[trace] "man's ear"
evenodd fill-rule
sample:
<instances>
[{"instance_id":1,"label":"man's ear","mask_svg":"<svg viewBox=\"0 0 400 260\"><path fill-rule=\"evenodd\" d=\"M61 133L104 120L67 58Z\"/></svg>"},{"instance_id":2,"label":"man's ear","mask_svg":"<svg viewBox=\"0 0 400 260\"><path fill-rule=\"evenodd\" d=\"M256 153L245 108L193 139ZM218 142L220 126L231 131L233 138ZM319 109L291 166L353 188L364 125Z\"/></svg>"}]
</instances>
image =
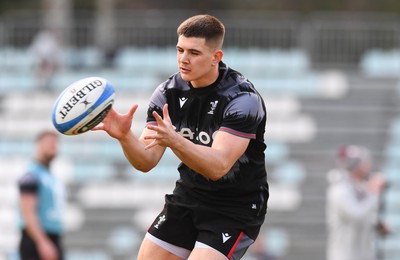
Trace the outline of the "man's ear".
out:
<instances>
[{"instance_id":1,"label":"man's ear","mask_svg":"<svg viewBox=\"0 0 400 260\"><path fill-rule=\"evenodd\" d=\"M222 50L218 50L214 52L213 63L213 65L218 65L218 63L222 60L223 56L223 52Z\"/></svg>"}]
</instances>

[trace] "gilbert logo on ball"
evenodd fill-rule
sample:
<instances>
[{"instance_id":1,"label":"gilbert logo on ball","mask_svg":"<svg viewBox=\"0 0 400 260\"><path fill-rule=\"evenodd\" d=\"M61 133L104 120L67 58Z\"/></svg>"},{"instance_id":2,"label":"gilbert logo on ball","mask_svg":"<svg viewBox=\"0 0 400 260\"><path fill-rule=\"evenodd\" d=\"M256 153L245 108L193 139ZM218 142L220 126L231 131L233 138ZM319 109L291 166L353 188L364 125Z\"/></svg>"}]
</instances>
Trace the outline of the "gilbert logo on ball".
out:
<instances>
[{"instance_id":1,"label":"gilbert logo on ball","mask_svg":"<svg viewBox=\"0 0 400 260\"><path fill-rule=\"evenodd\" d=\"M89 77L77 81L68 86L59 96L53 108L52 115L52 121L56 129L60 132L66 135L77 135L85 132L91 129L100 123L106 116L110 110L114 102L115 91L111 84L106 79L99 77Z\"/></svg>"}]
</instances>

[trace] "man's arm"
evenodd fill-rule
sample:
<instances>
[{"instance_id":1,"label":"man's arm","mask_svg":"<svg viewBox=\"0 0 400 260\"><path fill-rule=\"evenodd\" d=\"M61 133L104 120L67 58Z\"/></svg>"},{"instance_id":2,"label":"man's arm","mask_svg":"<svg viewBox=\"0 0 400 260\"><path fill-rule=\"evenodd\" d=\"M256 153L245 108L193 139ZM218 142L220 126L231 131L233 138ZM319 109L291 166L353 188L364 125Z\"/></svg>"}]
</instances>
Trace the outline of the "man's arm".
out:
<instances>
[{"instance_id":1,"label":"man's arm","mask_svg":"<svg viewBox=\"0 0 400 260\"><path fill-rule=\"evenodd\" d=\"M48 238L42 228L36 212L37 200L37 195L33 193L26 192L22 192L20 198L21 212L23 216L25 223L27 232L32 239L35 243L42 259L49 260L58 259L58 253L54 245Z\"/></svg>"},{"instance_id":2,"label":"man's arm","mask_svg":"<svg viewBox=\"0 0 400 260\"><path fill-rule=\"evenodd\" d=\"M149 135L155 132L146 128L142 132L141 138L137 138L131 131L125 137L120 139L119 141L125 155L125 156L131 164L133 166L138 170L143 172L147 172L154 168L157 165L165 151L165 147L158 146L151 149L146 149L146 145L148 145L149 141L144 139L144 136Z\"/></svg>"},{"instance_id":3,"label":"man's arm","mask_svg":"<svg viewBox=\"0 0 400 260\"><path fill-rule=\"evenodd\" d=\"M340 214L348 220L356 222L363 221L375 221L377 213L378 207L378 198L377 194L368 194L363 200L359 201L355 196L353 190L349 190L348 187L342 186L336 186L332 191L330 195L332 201L336 206Z\"/></svg>"},{"instance_id":4,"label":"man's arm","mask_svg":"<svg viewBox=\"0 0 400 260\"><path fill-rule=\"evenodd\" d=\"M250 141L249 139L240 137L226 132L220 131L216 133L212 147L209 147L195 144L181 136L180 134L175 131L170 119L167 104L163 108L164 119L154 111L153 114L157 121L157 126L153 125L148 125L147 128L153 131L142 137L146 140L150 140L152 142L145 148L150 150L155 149L160 149L157 147L169 147L178 157L186 165L193 170L212 180L217 180L226 175L226 174L245 151Z\"/></svg>"},{"instance_id":5,"label":"man's arm","mask_svg":"<svg viewBox=\"0 0 400 260\"><path fill-rule=\"evenodd\" d=\"M226 175L235 163L245 151L249 143L249 139L236 136L226 132L218 131L211 147L194 144L181 136L171 148L172 151L191 169L214 181L219 179Z\"/></svg>"},{"instance_id":6,"label":"man's arm","mask_svg":"<svg viewBox=\"0 0 400 260\"><path fill-rule=\"evenodd\" d=\"M146 128L143 131L141 137L137 137L131 130L132 121L138 105L134 105L127 114L120 114L112 108L101 124L93 128L92 130L104 130L112 137L118 140L128 161L137 169L141 171L146 172L150 170L156 166L160 160L165 150L165 147L156 147L155 149L147 150L145 148L150 142L142 137L153 133L154 132Z\"/></svg>"}]
</instances>

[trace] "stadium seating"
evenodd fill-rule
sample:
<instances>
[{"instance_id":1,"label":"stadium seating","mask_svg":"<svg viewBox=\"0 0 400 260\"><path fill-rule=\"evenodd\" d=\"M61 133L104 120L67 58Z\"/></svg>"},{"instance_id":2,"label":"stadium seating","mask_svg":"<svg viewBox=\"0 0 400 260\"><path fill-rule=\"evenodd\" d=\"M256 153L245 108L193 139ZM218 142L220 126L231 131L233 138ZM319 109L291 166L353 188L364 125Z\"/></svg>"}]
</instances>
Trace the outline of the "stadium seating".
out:
<instances>
[{"instance_id":1,"label":"stadium seating","mask_svg":"<svg viewBox=\"0 0 400 260\"><path fill-rule=\"evenodd\" d=\"M377 79L367 67L360 68L362 73L340 70L318 70L312 67L311 60L304 50L254 49L231 48L225 51L227 64L250 78L265 99L268 112L267 130L265 135L267 144L266 160L272 194L266 223L261 233L266 239L267 246L274 253L287 259L323 259L325 255L325 205L326 173L334 164L335 152L339 145L351 143L363 144L372 150L376 164L396 187L400 187L399 171L400 152L398 148L400 132L397 101L400 94L400 80L386 74ZM125 47L117 52L112 66L104 66L104 58L97 48L67 49L64 54L65 65L54 77L51 91L37 90L32 69L33 61L26 49L0 48L0 54L17 59L0 59L0 119L2 123L0 130L0 229L11 227L10 231L0 237L0 252L7 252L11 255L18 236L12 223L14 208L17 202L15 183L32 155L33 138L37 132L44 128L51 127L50 111L58 94L69 84L80 78L93 75L105 77L111 81L116 89L115 108L125 114L133 104L140 104L131 130L139 134L144 126L148 99L154 88L176 70L176 55L174 47L167 49ZM144 231L162 206L164 194L171 191L178 175L176 168L179 161L169 149L157 168L146 174L140 173L133 169L126 160L117 142L101 132L89 132L81 136L61 136L61 159L58 163L59 173L66 181L69 187L66 245L68 249L68 260L95 259L103 260L124 259L135 254ZM387 206L386 217L395 227L399 227L397 198L399 194L391 192L386 194ZM400 252L399 248L395 246L400 240L399 236L393 235L381 246L388 256ZM17 61L24 57L27 61L19 66Z\"/></svg>"}]
</instances>

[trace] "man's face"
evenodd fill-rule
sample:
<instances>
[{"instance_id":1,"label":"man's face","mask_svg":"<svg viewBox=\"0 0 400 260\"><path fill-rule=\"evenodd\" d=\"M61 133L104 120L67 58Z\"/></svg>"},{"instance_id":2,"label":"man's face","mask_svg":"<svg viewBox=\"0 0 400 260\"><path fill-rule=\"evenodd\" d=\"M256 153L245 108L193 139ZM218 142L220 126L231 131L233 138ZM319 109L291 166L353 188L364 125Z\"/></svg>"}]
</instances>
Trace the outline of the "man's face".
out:
<instances>
[{"instance_id":1,"label":"man's face","mask_svg":"<svg viewBox=\"0 0 400 260\"><path fill-rule=\"evenodd\" d=\"M360 162L358 166L354 169L353 174L357 179L364 180L368 178L370 174L371 166L371 161L367 160L364 160Z\"/></svg>"},{"instance_id":2,"label":"man's face","mask_svg":"<svg viewBox=\"0 0 400 260\"><path fill-rule=\"evenodd\" d=\"M58 139L56 136L52 135L45 135L38 143L38 149L39 157L43 159L46 162L51 162L56 156L58 152Z\"/></svg>"},{"instance_id":3,"label":"man's face","mask_svg":"<svg viewBox=\"0 0 400 260\"><path fill-rule=\"evenodd\" d=\"M361 170L360 168L361 174L361 178L365 179L369 177L371 168L371 162L369 160L365 160L360 166Z\"/></svg>"},{"instance_id":4,"label":"man's face","mask_svg":"<svg viewBox=\"0 0 400 260\"><path fill-rule=\"evenodd\" d=\"M191 83L193 87L204 87L209 85L213 83L218 75L218 69L214 69L219 66L218 65L219 60L216 54L218 51L212 49L207 45L204 38L187 37L183 36L179 36L177 46L177 59L179 70L183 79Z\"/></svg>"}]
</instances>

